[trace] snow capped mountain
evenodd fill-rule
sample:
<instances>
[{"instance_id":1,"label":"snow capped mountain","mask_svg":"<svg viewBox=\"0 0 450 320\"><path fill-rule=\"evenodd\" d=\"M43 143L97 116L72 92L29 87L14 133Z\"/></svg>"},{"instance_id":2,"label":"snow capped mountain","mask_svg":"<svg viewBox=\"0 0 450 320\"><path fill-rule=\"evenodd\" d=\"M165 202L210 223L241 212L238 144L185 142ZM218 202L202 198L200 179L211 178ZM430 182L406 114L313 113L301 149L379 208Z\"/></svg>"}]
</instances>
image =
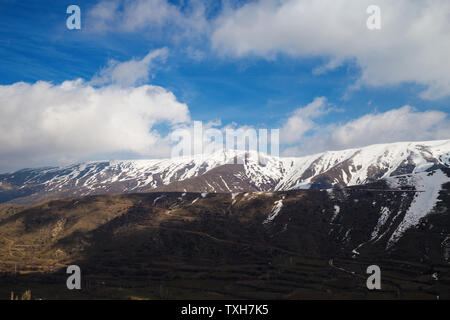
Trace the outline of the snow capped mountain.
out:
<instances>
[{"instance_id":1,"label":"snow capped mountain","mask_svg":"<svg viewBox=\"0 0 450 320\"><path fill-rule=\"evenodd\" d=\"M355 149L323 153L294 160L293 166L276 187L276 190L318 188L328 188L334 186L343 186L358 185L375 181L379 179L402 174L422 172L429 169L450 166L450 139L445 141L381 144Z\"/></svg>"},{"instance_id":2,"label":"snow capped mountain","mask_svg":"<svg viewBox=\"0 0 450 320\"><path fill-rule=\"evenodd\" d=\"M300 189L323 189L362 184L393 176L421 172L440 167L450 167L450 140L443 141L411 142L373 145L361 148L338 151L331 151L304 157L292 158L273 157L255 152L233 151L219 152L209 155L202 155L172 159L112 161L102 161L82 163L65 167L58 167L35 169L25 169L13 173L0 175L0 202L11 201L29 203L40 201L45 199L107 193L125 193L155 190L201 192L231 192Z\"/></svg>"},{"instance_id":3,"label":"snow capped mountain","mask_svg":"<svg viewBox=\"0 0 450 320\"><path fill-rule=\"evenodd\" d=\"M317 239L319 244L326 247L328 242L339 244L341 249L356 256L387 249L407 247L411 238L416 239L418 229L437 233L435 241L441 243L449 233L447 214L450 202L450 140L441 141L382 144L340 151L331 151L304 157L278 158L255 152L233 151L219 152L209 155L172 159L88 162L60 168L25 169L13 173L0 175L0 202L12 202L20 204L34 204L43 200L101 194L145 192L155 192L147 196L152 206L168 206L169 210L176 208L185 210L212 201L206 208L219 208L223 211L237 210L243 214L263 215L259 222L264 230L275 235L291 232L295 238L297 228L308 228L310 221L316 221L316 234L323 234L327 240ZM326 189L326 191L305 191L297 189ZM137 195L122 198L134 202ZM82 200L91 201L92 197L87 197ZM70 199L75 204L80 199ZM168 198L175 202L168 205ZM121 199L121 195L110 198ZM419 233L421 237L426 237L425 233Z\"/></svg>"}]
</instances>

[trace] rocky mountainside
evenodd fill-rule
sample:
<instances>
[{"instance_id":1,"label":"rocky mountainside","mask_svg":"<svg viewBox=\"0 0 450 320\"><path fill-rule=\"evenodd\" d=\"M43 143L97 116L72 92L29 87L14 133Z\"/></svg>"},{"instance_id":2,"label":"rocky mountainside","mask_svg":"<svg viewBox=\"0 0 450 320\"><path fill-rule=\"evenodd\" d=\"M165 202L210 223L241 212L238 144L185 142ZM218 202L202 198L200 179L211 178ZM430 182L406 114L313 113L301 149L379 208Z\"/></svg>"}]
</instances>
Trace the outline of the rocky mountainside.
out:
<instances>
[{"instance_id":1,"label":"rocky mountainside","mask_svg":"<svg viewBox=\"0 0 450 320\"><path fill-rule=\"evenodd\" d=\"M375 145L362 148L328 152L297 158L277 158L254 152L233 151L219 152L211 155L186 158L150 160L110 161L90 162L59 168L24 169L13 173L0 175L0 203L11 201L17 203L30 204L49 199L87 195L140 192L145 191L216 192L275 191L295 189L322 189L358 185L397 175L422 172L433 169L450 167L450 140L423 142L407 142Z\"/></svg>"},{"instance_id":2,"label":"rocky mountainside","mask_svg":"<svg viewBox=\"0 0 450 320\"><path fill-rule=\"evenodd\" d=\"M87 196L50 201L32 206L6 204L0 205L0 296L9 296L9 291L30 289L37 298L149 298L154 299L179 298L257 298L261 299L330 298L450 298L450 169L443 168L381 179L368 184L325 190L294 190L270 192L214 193L163 192ZM67 290L65 286L65 267L71 264L80 265L83 276L83 291ZM369 291L366 287L366 267L374 263L382 269L382 291Z\"/></svg>"}]
</instances>

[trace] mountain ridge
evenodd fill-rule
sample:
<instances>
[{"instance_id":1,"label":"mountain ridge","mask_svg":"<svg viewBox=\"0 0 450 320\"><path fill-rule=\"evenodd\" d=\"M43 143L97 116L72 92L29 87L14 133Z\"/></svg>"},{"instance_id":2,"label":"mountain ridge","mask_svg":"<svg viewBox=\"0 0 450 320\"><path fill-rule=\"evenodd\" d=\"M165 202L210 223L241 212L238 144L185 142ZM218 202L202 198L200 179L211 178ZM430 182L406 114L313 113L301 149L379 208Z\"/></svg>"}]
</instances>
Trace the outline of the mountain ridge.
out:
<instances>
[{"instance_id":1,"label":"mountain ridge","mask_svg":"<svg viewBox=\"0 0 450 320\"><path fill-rule=\"evenodd\" d=\"M145 295L152 298L164 298L167 287L174 297L211 297L262 298L324 297L370 297L374 293L366 288L367 266L377 264L383 271L383 287L374 297L435 299L436 295L444 299L449 297L450 271L450 168L414 174L405 174L363 185L324 190L293 190L273 192L231 193L212 193L160 192L86 196L48 201L31 206L0 204L0 269L4 286L0 287L0 295L7 296L12 288L26 284L39 297L48 299L57 296L72 297L64 285L66 266L74 264L81 266L86 279L83 296L100 298L133 296L145 289ZM414 215L420 210L421 216Z\"/></svg>"},{"instance_id":2,"label":"mountain ridge","mask_svg":"<svg viewBox=\"0 0 450 320\"><path fill-rule=\"evenodd\" d=\"M302 157L274 157L253 151L238 151L234 150L220 151L214 154L170 159L91 161L63 167L49 167L38 169L23 169L12 173L0 175L0 202L10 202L30 204L48 199L99 194L104 194L161 191L215 192L278 191L296 189L324 189L364 184L397 175L420 172L450 166L450 140L419 142L403 142L375 145L338 151L330 151ZM241 163L232 165L237 158Z\"/></svg>"}]
</instances>

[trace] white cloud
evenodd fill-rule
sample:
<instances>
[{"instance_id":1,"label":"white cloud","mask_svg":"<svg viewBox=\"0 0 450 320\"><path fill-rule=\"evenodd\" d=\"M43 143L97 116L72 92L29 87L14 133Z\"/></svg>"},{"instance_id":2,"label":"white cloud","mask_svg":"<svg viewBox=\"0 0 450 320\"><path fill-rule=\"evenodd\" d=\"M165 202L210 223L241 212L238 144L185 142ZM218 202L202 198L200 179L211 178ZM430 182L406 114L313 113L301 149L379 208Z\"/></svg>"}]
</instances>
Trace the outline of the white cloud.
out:
<instances>
[{"instance_id":1,"label":"white cloud","mask_svg":"<svg viewBox=\"0 0 450 320\"><path fill-rule=\"evenodd\" d=\"M63 82L60 86L41 81L33 84L21 83L0 86L0 159L0 168L6 169L84 159L100 154L127 152L149 157L168 156L170 152L169 139L159 135L157 131L152 129L156 124L166 123L171 126L190 121L188 106L178 101L172 93L158 86L146 85L133 88L124 88L113 85L95 88L81 80Z\"/></svg>"},{"instance_id":2,"label":"white cloud","mask_svg":"<svg viewBox=\"0 0 450 320\"><path fill-rule=\"evenodd\" d=\"M450 95L450 66L447 62L450 52L450 0L422 0L418 1L404 0L379 0L375 3L381 8L381 30L371 31L366 26L366 21L369 16L366 12L367 7L374 3L370 0L340 0L326 1L292 0L279 1L273 0L258 0L246 4L237 9L225 10L215 23L215 29L211 38L213 48L221 54L235 56L256 55L271 58L280 52L297 57L309 57L314 56L329 58L330 62L314 71L319 74L337 67L344 61L355 61L360 66L362 73L358 84L377 86L411 82L426 86L420 94L424 99L437 99Z\"/></svg>"},{"instance_id":3,"label":"white cloud","mask_svg":"<svg viewBox=\"0 0 450 320\"><path fill-rule=\"evenodd\" d=\"M197 62L199 62L205 59L206 55L207 54L203 51L195 48L191 46L189 46L184 50L185 52L187 57Z\"/></svg>"},{"instance_id":4,"label":"white cloud","mask_svg":"<svg viewBox=\"0 0 450 320\"><path fill-rule=\"evenodd\" d=\"M394 109L381 113L371 113L342 124L336 124L325 126L314 124L315 133L306 137L302 137L297 145L286 148L283 153L285 155L302 155L331 150L338 150L365 146L373 144L406 141L420 141L446 139L450 139L450 120L445 112L431 110L427 111L418 111L414 108L410 106L404 106L398 109Z\"/></svg>"},{"instance_id":5,"label":"white cloud","mask_svg":"<svg viewBox=\"0 0 450 320\"><path fill-rule=\"evenodd\" d=\"M90 82L94 85L115 84L123 86L132 86L138 83L143 83L149 80L149 75L150 69L154 60L157 59L165 61L168 54L168 48L162 48L156 50L150 51L146 56L139 60L134 59L121 63L115 60L110 60L108 66L100 71Z\"/></svg>"},{"instance_id":6,"label":"white cloud","mask_svg":"<svg viewBox=\"0 0 450 320\"><path fill-rule=\"evenodd\" d=\"M402 141L445 139L450 138L450 123L446 113L432 110L423 112L417 111L412 106L404 106L404 107L380 113L370 114L364 116L333 129L330 138L331 144L340 148L344 148L358 146L363 146L376 143L384 143Z\"/></svg>"},{"instance_id":7,"label":"white cloud","mask_svg":"<svg viewBox=\"0 0 450 320\"><path fill-rule=\"evenodd\" d=\"M119 10L119 4L120 4L118 0L111 0L109 1L102 1L96 4L88 13L88 20L92 23L88 24L92 30L97 31L105 31L113 26L114 26L116 18L116 11Z\"/></svg>"},{"instance_id":8,"label":"white cloud","mask_svg":"<svg viewBox=\"0 0 450 320\"><path fill-rule=\"evenodd\" d=\"M301 141L303 137L303 134L316 127L316 123L312 120L330 111L326 107L326 98L322 97L318 97L320 98L315 98L313 102L302 108L296 109L293 113L287 120L280 130L280 137L281 143L292 144Z\"/></svg>"},{"instance_id":9,"label":"white cloud","mask_svg":"<svg viewBox=\"0 0 450 320\"><path fill-rule=\"evenodd\" d=\"M182 6L171 3L166 0L104 0L95 5L88 13L88 24L92 30L99 32L129 32L146 30L158 32L150 33L146 35L154 35L167 28L171 30L170 36L176 38L183 36L191 37L201 35L207 30L207 22L205 16L205 5L200 1L189 1Z\"/></svg>"}]
</instances>

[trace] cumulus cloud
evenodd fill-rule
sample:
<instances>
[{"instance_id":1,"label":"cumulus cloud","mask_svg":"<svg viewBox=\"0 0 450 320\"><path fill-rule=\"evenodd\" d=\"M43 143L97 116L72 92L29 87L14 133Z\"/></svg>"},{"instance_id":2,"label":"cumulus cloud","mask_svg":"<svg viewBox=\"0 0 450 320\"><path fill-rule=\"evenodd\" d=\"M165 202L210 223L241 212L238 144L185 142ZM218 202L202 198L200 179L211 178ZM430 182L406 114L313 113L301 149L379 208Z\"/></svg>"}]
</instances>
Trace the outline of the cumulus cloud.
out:
<instances>
[{"instance_id":1,"label":"cumulus cloud","mask_svg":"<svg viewBox=\"0 0 450 320\"><path fill-rule=\"evenodd\" d=\"M290 144L301 141L303 137L303 134L316 127L316 123L312 120L329 112L329 110L326 105L327 101L325 97L318 97L312 102L305 107L296 109L290 117L289 117L280 130L280 137L281 143Z\"/></svg>"},{"instance_id":2,"label":"cumulus cloud","mask_svg":"<svg viewBox=\"0 0 450 320\"><path fill-rule=\"evenodd\" d=\"M315 69L317 75L337 67L346 61L356 62L361 69L361 76L357 85L383 86L407 82L423 85L425 88L420 94L423 99L437 99L450 95L450 64L445 63L450 55L450 20L447 15L450 10L450 2L446 0L423 0L419 1L403 0L379 0L375 3L381 8L381 30L369 30L366 26L366 21L369 16L365 10L374 3L370 0L353 1L349 0L321 1L299 0L257 0L245 4L239 8L224 11L215 23L215 28L211 38L213 48L221 54L238 57L254 55L270 58L279 53L283 53L298 57L319 57L328 58L329 62Z\"/></svg>"},{"instance_id":3,"label":"cumulus cloud","mask_svg":"<svg viewBox=\"0 0 450 320\"><path fill-rule=\"evenodd\" d=\"M450 138L450 122L446 113L432 110L420 112L409 106L404 107L387 111L383 113L379 113L369 114L332 129L330 140L330 144L340 148L357 147L378 143L384 143L402 141L408 141L446 139Z\"/></svg>"},{"instance_id":4,"label":"cumulus cloud","mask_svg":"<svg viewBox=\"0 0 450 320\"><path fill-rule=\"evenodd\" d=\"M139 60L138 59L134 59L124 62L119 62L115 60L110 60L107 66L91 79L91 84L95 85L114 84L122 86L132 86L138 83L143 83L149 80L149 74L153 61L156 59L164 61L167 57L168 53L168 48L163 48L151 51L146 56Z\"/></svg>"},{"instance_id":5,"label":"cumulus cloud","mask_svg":"<svg viewBox=\"0 0 450 320\"><path fill-rule=\"evenodd\" d=\"M446 139L450 139L450 120L445 112L431 110L427 111L419 111L410 106L403 106L403 107L380 113L371 113L342 124L335 124L324 126L315 123L309 127L314 128L315 132L311 135L302 138L298 140L298 144L286 147L283 153L285 155L302 155L331 150L340 150L349 148L360 147L380 143L385 143L405 141L420 141Z\"/></svg>"},{"instance_id":6,"label":"cumulus cloud","mask_svg":"<svg viewBox=\"0 0 450 320\"><path fill-rule=\"evenodd\" d=\"M143 37L157 37L179 41L186 38L210 39L211 46L218 54L239 57L254 55L271 58L280 53L298 57L321 57L327 62L314 68L313 73L318 76L349 62L360 66L361 76L352 88L357 88L362 85L377 86L395 85L401 83L414 83L424 87L419 96L431 100L450 96L450 65L445 63L450 53L450 21L448 17L450 2L446 0L397 0L380 0L375 3L381 8L381 30L369 30L365 24L370 15L365 10L374 3L370 0L347 0L321 1L299 0L256 0L234 7L225 2L221 5L215 5L199 0L182 2L178 4L165 0L102 0L88 11L86 24L89 30L100 32L142 32ZM196 48L200 42L190 41L187 50L188 56L201 61L205 53Z\"/></svg>"},{"instance_id":7,"label":"cumulus cloud","mask_svg":"<svg viewBox=\"0 0 450 320\"><path fill-rule=\"evenodd\" d=\"M122 152L129 152L138 155L151 157L166 156L170 154L169 138L161 137L153 126L163 123L171 126L190 121L188 106L180 103L172 93L158 86L147 85L125 88L112 85L96 88L82 80L75 81L66 81L57 85L42 81L31 84L21 82L10 85L0 85L0 159L0 168L6 169L70 161L89 158L95 155Z\"/></svg>"}]
</instances>

